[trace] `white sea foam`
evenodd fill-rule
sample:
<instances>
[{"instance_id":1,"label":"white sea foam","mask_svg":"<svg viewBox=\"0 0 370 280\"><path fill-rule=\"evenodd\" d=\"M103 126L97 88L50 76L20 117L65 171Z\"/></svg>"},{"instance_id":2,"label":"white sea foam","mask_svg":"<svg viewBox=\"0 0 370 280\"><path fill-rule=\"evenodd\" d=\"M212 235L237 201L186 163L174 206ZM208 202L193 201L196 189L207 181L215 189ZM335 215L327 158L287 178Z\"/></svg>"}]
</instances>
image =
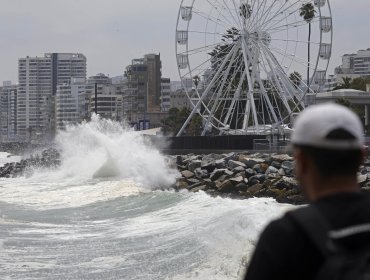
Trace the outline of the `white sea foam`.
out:
<instances>
[{"instance_id":1,"label":"white sea foam","mask_svg":"<svg viewBox=\"0 0 370 280\"><path fill-rule=\"evenodd\" d=\"M145 141L144 137L119 123L109 120L101 119L97 116L93 116L92 121L84 124L67 127L66 131L59 132L56 141L62 151L62 157L63 163L60 172L54 175L60 178L70 177L77 178L98 178L115 177L121 179L128 179L149 188L162 187L167 187L174 183L175 179L178 174L176 170L170 168L166 159L157 149Z\"/></svg>"},{"instance_id":2,"label":"white sea foam","mask_svg":"<svg viewBox=\"0 0 370 280\"><path fill-rule=\"evenodd\" d=\"M4 166L7 163L13 162L17 162L21 160L21 158L20 156L16 156L9 154L11 153L4 152L0 152L0 167Z\"/></svg>"}]
</instances>

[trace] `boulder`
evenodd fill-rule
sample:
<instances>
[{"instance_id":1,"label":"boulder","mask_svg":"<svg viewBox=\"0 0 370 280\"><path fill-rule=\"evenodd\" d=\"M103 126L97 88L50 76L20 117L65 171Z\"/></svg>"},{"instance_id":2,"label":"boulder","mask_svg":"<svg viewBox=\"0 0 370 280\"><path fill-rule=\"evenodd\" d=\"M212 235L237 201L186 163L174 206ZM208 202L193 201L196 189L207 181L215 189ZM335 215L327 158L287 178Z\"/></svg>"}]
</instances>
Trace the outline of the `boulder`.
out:
<instances>
[{"instance_id":1,"label":"boulder","mask_svg":"<svg viewBox=\"0 0 370 280\"><path fill-rule=\"evenodd\" d=\"M286 154L275 154L277 155L272 155L271 158L273 161L283 162L286 161L292 161L293 159L290 155Z\"/></svg>"},{"instance_id":2,"label":"boulder","mask_svg":"<svg viewBox=\"0 0 370 280\"><path fill-rule=\"evenodd\" d=\"M233 169L232 170L233 173L235 174L240 172L244 172L245 170L246 169L242 166L239 166Z\"/></svg>"},{"instance_id":3,"label":"boulder","mask_svg":"<svg viewBox=\"0 0 370 280\"><path fill-rule=\"evenodd\" d=\"M196 177L199 179L203 179L208 177L208 173L207 170L202 169L200 168L196 168L194 172Z\"/></svg>"},{"instance_id":4,"label":"boulder","mask_svg":"<svg viewBox=\"0 0 370 280\"><path fill-rule=\"evenodd\" d=\"M195 174L193 172L186 170L182 171L181 173L184 178L191 178L195 176Z\"/></svg>"},{"instance_id":5,"label":"boulder","mask_svg":"<svg viewBox=\"0 0 370 280\"><path fill-rule=\"evenodd\" d=\"M194 172L194 170L200 167L201 167L201 165L202 161L200 160L193 160L195 161L190 161L188 164L188 168L187 166L188 170L191 170L189 171Z\"/></svg>"},{"instance_id":6,"label":"boulder","mask_svg":"<svg viewBox=\"0 0 370 280\"><path fill-rule=\"evenodd\" d=\"M216 160L215 163L217 169L225 169L227 167L226 164L225 160L223 159L219 159L221 160Z\"/></svg>"},{"instance_id":7,"label":"boulder","mask_svg":"<svg viewBox=\"0 0 370 280\"><path fill-rule=\"evenodd\" d=\"M292 161L284 161L281 166L282 168L286 174L287 175L293 175L294 169L294 162Z\"/></svg>"},{"instance_id":8,"label":"boulder","mask_svg":"<svg viewBox=\"0 0 370 280\"><path fill-rule=\"evenodd\" d=\"M231 170L235 168L240 166L244 168L247 166L243 163L239 161L230 160L228 163L228 166Z\"/></svg>"},{"instance_id":9,"label":"boulder","mask_svg":"<svg viewBox=\"0 0 370 280\"><path fill-rule=\"evenodd\" d=\"M223 175L224 175L224 173L226 169L215 169L210 176L210 179L213 181L217 180L219 178Z\"/></svg>"},{"instance_id":10,"label":"boulder","mask_svg":"<svg viewBox=\"0 0 370 280\"><path fill-rule=\"evenodd\" d=\"M247 192L251 194L251 195L255 195L256 193L260 191L264 188L262 184L257 184L253 186L252 186L247 189Z\"/></svg>"},{"instance_id":11,"label":"boulder","mask_svg":"<svg viewBox=\"0 0 370 280\"><path fill-rule=\"evenodd\" d=\"M245 169L245 174L246 178L249 178L255 175L256 175L256 173L253 169L249 168L247 169Z\"/></svg>"},{"instance_id":12,"label":"boulder","mask_svg":"<svg viewBox=\"0 0 370 280\"><path fill-rule=\"evenodd\" d=\"M281 189L287 189L298 188L298 182L295 178L291 177L288 177L284 176L275 184L276 188Z\"/></svg>"},{"instance_id":13,"label":"boulder","mask_svg":"<svg viewBox=\"0 0 370 280\"><path fill-rule=\"evenodd\" d=\"M236 185L235 184L235 189L239 192L243 192L247 191L247 190L249 187L246 183L242 182L240 183Z\"/></svg>"},{"instance_id":14,"label":"boulder","mask_svg":"<svg viewBox=\"0 0 370 280\"><path fill-rule=\"evenodd\" d=\"M241 176L237 177L235 177L230 179L230 181L234 184L232 185L236 185L243 182L244 180L245 179Z\"/></svg>"},{"instance_id":15,"label":"boulder","mask_svg":"<svg viewBox=\"0 0 370 280\"><path fill-rule=\"evenodd\" d=\"M281 167L281 162L277 161L272 161L270 165L271 166L277 169L280 169Z\"/></svg>"},{"instance_id":16,"label":"boulder","mask_svg":"<svg viewBox=\"0 0 370 280\"><path fill-rule=\"evenodd\" d=\"M247 167L252 168L257 164L260 164L265 163L265 160L260 158L255 158L245 157L239 160L244 163Z\"/></svg>"},{"instance_id":17,"label":"boulder","mask_svg":"<svg viewBox=\"0 0 370 280\"><path fill-rule=\"evenodd\" d=\"M269 166L266 171L265 174L268 175L273 173L274 174L278 173L278 169L272 166Z\"/></svg>"},{"instance_id":18,"label":"boulder","mask_svg":"<svg viewBox=\"0 0 370 280\"><path fill-rule=\"evenodd\" d=\"M193 186L191 185L197 184L201 181L199 180L194 178L190 178L188 180L187 178L187 182L189 183L189 185Z\"/></svg>"},{"instance_id":19,"label":"boulder","mask_svg":"<svg viewBox=\"0 0 370 280\"><path fill-rule=\"evenodd\" d=\"M234 186L230 180L225 180L219 187L219 189L218 187L219 192L223 193L227 193L232 191L234 190Z\"/></svg>"}]
</instances>

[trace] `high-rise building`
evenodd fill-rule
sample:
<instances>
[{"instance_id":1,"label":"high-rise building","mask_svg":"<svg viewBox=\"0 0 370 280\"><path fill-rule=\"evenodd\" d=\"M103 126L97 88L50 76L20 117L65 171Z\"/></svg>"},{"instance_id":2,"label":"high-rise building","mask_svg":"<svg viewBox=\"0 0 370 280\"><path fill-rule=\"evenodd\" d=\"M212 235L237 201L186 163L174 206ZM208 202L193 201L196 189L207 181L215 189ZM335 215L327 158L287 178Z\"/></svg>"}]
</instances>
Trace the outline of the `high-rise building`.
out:
<instances>
[{"instance_id":1,"label":"high-rise building","mask_svg":"<svg viewBox=\"0 0 370 280\"><path fill-rule=\"evenodd\" d=\"M342 56L342 65L335 69L335 73L337 76L338 81L341 81L343 77L347 77L354 78L368 76L370 75L370 48L366 50L360 50L355 54L346 54Z\"/></svg>"},{"instance_id":2,"label":"high-rise building","mask_svg":"<svg viewBox=\"0 0 370 280\"><path fill-rule=\"evenodd\" d=\"M86 85L86 94L88 101L88 115L91 116L96 111L101 117L119 121L123 119L123 114L122 95L116 94L117 86L112 84L112 80L107 76L101 73L96 75L89 78ZM95 86L96 87L97 97L95 101Z\"/></svg>"},{"instance_id":3,"label":"high-rise building","mask_svg":"<svg viewBox=\"0 0 370 280\"><path fill-rule=\"evenodd\" d=\"M66 83L57 86L57 90L55 98L55 104L56 128L59 130L64 129L67 124L75 124L80 122L87 118L87 114L86 93L86 80L82 78L72 78L70 83Z\"/></svg>"},{"instance_id":4,"label":"high-rise building","mask_svg":"<svg viewBox=\"0 0 370 280\"><path fill-rule=\"evenodd\" d=\"M144 58L137 59L133 59L131 65L127 66L125 74L126 78L123 89L123 106L125 118L130 122L137 123L148 120L150 115L162 112L161 111L161 64L160 55L152 54L144 55Z\"/></svg>"},{"instance_id":5,"label":"high-rise building","mask_svg":"<svg viewBox=\"0 0 370 280\"><path fill-rule=\"evenodd\" d=\"M63 53L49 53L41 57L28 57L19 59L18 63L19 83L18 91L17 128L18 137L26 141L37 141L50 139L54 133L55 129L55 102L54 98L56 94L58 85L67 84L71 82L71 78L86 78L86 58L83 54Z\"/></svg>"},{"instance_id":6,"label":"high-rise building","mask_svg":"<svg viewBox=\"0 0 370 280\"><path fill-rule=\"evenodd\" d=\"M161 112L168 112L170 108L171 104L170 103L171 87L171 83L170 78L162 78L161 87Z\"/></svg>"},{"instance_id":7,"label":"high-rise building","mask_svg":"<svg viewBox=\"0 0 370 280\"><path fill-rule=\"evenodd\" d=\"M15 141L17 136L17 86L10 83L12 82L4 82L2 87L0 89L0 141L4 142L7 141Z\"/></svg>"},{"instance_id":8,"label":"high-rise building","mask_svg":"<svg viewBox=\"0 0 370 280\"><path fill-rule=\"evenodd\" d=\"M161 111L161 75L162 77L161 69L162 65L161 64L160 55L152 54L148 54L144 56L143 62L147 67L147 106L147 113L157 113Z\"/></svg>"}]
</instances>

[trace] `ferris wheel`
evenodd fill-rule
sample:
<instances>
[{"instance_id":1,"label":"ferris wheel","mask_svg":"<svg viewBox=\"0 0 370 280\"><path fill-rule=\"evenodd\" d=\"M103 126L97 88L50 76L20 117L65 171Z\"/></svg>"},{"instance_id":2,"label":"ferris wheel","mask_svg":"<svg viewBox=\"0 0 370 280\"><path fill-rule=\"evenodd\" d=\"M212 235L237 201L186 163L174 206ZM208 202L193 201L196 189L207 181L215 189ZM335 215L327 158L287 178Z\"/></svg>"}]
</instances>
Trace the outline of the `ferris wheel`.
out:
<instances>
[{"instance_id":1,"label":"ferris wheel","mask_svg":"<svg viewBox=\"0 0 370 280\"><path fill-rule=\"evenodd\" d=\"M308 93L318 92L324 85L332 48L332 18L329 0L182 0L178 16L176 34L176 54L178 68L183 87L192 106L190 115L177 135L182 134L191 120L197 114L203 118L202 135L209 133L228 134L264 134L276 131L282 134L294 115L306 107Z\"/></svg>"}]
</instances>

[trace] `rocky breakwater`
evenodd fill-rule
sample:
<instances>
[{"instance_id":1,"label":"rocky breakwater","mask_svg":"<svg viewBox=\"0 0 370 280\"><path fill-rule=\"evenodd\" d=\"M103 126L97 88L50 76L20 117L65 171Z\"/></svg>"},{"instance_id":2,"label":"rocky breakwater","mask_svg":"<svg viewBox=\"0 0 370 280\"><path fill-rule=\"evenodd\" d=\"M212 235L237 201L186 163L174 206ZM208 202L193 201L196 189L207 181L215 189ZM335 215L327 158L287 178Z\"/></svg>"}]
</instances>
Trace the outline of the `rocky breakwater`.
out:
<instances>
[{"instance_id":1,"label":"rocky breakwater","mask_svg":"<svg viewBox=\"0 0 370 280\"><path fill-rule=\"evenodd\" d=\"M203 191L214 196L224 196L241 199L255 197L270 197L274 198L281 203L288 203L297 205L304 204L308 202L301 190L298 182L294 176L294 162L292 157L287 154L277 154L255 153L242 152L241 153L197 155L191 154L178 156L175 158L177 167L182 176L177 180L175 188L178 190L186 189L192 192ZM362 166L359 175L359 182L364 191L370 191L370 167Z\"/></svg>"},{"instance_id":2,"label":"rocky breakwater","mask_svg":"<svg viewBox=\"0 0 370 280\"><path fill-rule=\"evenodd\" d=\"M41 151L43 152L33 154L27 158L23 159L18 162L8 163L1 167L0 168L0 177L11 178L22 176L30 176L33 172L36 169L55 168L59 166L61 162L60 159L60 155L58 151L52 147L48 149Z\"/></svg>"}]
</instances>

